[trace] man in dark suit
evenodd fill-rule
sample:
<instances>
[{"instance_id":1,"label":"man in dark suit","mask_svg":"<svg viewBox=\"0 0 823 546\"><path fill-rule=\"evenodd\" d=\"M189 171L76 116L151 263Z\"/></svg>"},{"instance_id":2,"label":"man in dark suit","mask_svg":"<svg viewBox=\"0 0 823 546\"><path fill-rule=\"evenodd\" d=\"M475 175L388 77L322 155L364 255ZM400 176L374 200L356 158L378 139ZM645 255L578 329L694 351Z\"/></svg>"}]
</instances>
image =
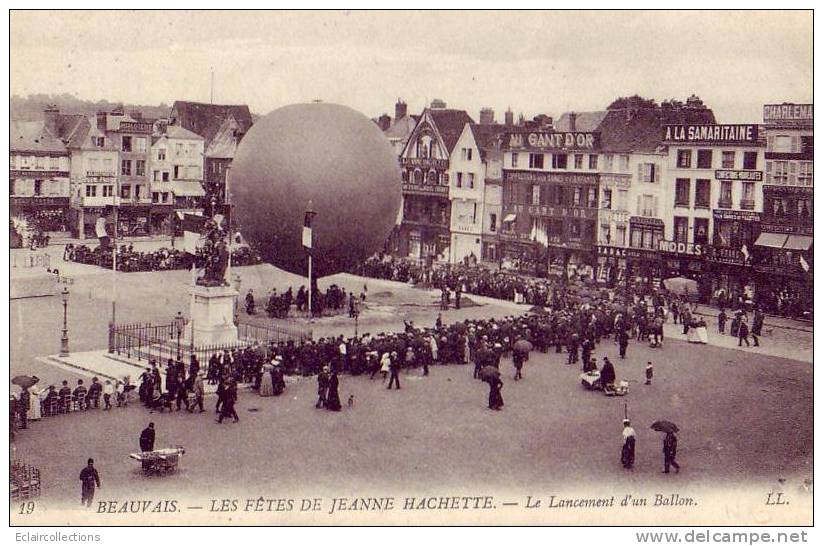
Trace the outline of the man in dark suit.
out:
<instances>
[{"instance_id":1,"label":"man in dark suit","mask_svg":"<svg viewBox=\"0 0 823 546\"><path fill-rule=\"evenodd\" d=\"M150 422L146 428L140 433L139 442L141 452L150 452L154 450L155 434L154 423ZM144 471L147 467L149 463L145 460L143 460L142 464Z\"/></svg>"},{"instance_id":2,"label":"man in dark suit","mask_svg":"<svg viewBox=\"0 0 823 546\"><path fill-rule=\"evenodd\" d=\"M390 371L390 376L389 383L387 389L391 390L393 384L395 384L398 391L400 388L399 378L400 362L397 352L392 352L391 356Z\"/></svg>"},{"instance_id":3,"label":"man in dark suit","mask_svg":"<svg viewBox=\"0 0 823 546\"><path fill-rule=\"evenodd\" d=\"M679 472L680 468L679 464L675 461L677 448L677 438L673 432L667 432L663 442L664 464L664 473L670 473L670 466L674 467L676 472Z\"/></svg>"},{"instance_id":4,"label":"man in dark suit","mask_svg":"<svg viewBox=\"0 0 823 546\"><path fill-rule=\"evenodd\" d=\"M79 478L81 482L81 505L90 507L92 503L95 491L95 487L101 487L99 475L93 464L94 463L93 459L89 458L86 466L81 471Z\"/></svg>"}]
</instances>

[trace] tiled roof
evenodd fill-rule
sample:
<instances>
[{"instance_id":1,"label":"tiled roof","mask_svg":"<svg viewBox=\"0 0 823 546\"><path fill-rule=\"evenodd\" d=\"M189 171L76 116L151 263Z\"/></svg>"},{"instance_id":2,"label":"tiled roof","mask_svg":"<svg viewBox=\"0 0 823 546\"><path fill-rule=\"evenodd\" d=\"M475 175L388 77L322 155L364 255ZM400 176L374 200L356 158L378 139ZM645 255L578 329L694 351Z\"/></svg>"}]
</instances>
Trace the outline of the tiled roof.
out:
<instances>
[{"instance_id":1,"label":"tiled roof","mask_svg":"<svg viewBox=\"0 0 823 546\"><path fill-rule=\"evenodd\" d=\"M427 109L447 149L448 154L450 155L461 134L464 128L466 123L475 123L465 110L447 109Z\"/></svg>"},{"instance_id":2,"label":"tiled roof","mask_svg":"<svg viewBox=\"0 0 823 546\"><path fill-rule=\"evenodd\" d=\"M383 134L389 139L397 139L406 140L413 131L417 121L414 116L407 115L402 118L394 122Z\"/></svg>"},{"instance_id":3,"label":"tiled roof","mask_svg":"<svg viewBox=\"0 0 823 546\"><path fill-rule=\"evenodd\" d=\"M253 123L250 111L247 105L222 105L185 101L175 101L170 116L173 125L181 126L203 137L207 144L212 140L226 119L232 117L238 122L242 133L247 132Z\"/></svg>"},{"instance_id":4,"label":"tiled roof","mask_svg":"<svg viewBox=\"0 0 823 546\"><path fill-rule=\"evenodd\" d=\"M67 154L67 150L62 141L46 130L44 121L12 121L10 125L10 150L18 152L31 152L50 153Z\"/></svg>"},{"instance_id":5,"label":"tiled roof","mask_svg":"<svg viewBox=\"0 0 823 546\"><path fill-rule=\"evenodd\" d=\"M483 124L471 123L469 126L474 136L475 142L480 150L491 149L495 148L499 136L509 128L501 124Z\"/></svg>"},{"instance_id":6,"label":"tiled roof","mask_svg":"<svg viewBox=\"0 0 823 546\"><path fill-rule=\"evenodd\" d=\"M574 131L585 132L595 132L608 113L605 111L595 111L593 112L576 112L575 128ZM554 124L556 131L571 131L570 114L568 112L561 115L559 119Z\"/></svg>"},{"instance_id":7,"label":"tiled roof","mask_svg":"<svg viewBox=\"0 0 823 546\"><path fill-rule=\"evenodd\" d=\"M169 138L176 139L199 140L204 140L203 137L181 126L170 125L165 128L165 135Z\"/></svg>"}]
</instances>

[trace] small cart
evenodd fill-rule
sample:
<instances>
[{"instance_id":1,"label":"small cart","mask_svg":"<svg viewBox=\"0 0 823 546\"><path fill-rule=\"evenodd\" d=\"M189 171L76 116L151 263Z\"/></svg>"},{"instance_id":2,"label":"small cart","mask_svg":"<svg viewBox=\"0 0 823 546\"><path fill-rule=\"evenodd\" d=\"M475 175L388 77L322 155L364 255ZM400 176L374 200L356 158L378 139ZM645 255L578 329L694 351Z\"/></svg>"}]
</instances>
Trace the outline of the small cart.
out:
<instances>
[{"instance_id":1,"label":"small cart","mask_svg":"<svg viewBox=\"0 0 823 546\"><path fill-rule=\"evenodd\" d=\"M144 474L151 475L163 475L174 472L177 470L181 456L185 453L185 449L181 446L165 448L148 452L130 453L130 458L141 461Z\"/></svg>"}]
</instances>

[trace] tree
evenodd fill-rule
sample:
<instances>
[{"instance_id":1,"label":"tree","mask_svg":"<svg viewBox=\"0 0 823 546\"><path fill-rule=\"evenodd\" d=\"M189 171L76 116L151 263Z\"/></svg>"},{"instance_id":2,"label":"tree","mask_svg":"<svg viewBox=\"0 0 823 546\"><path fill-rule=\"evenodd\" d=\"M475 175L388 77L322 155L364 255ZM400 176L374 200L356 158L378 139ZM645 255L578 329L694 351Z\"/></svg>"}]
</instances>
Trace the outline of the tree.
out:
<instances>
[{"instance_id":1,"label":"tree","mask_svg":"<svg viewBox=\"0 0 823 546\"><path fill-rule=\"evenodd\" d=\"M620 97L611 103L607 108L607 110L615 110L629 108L657 108L658 106L654 99L646 99L636 94L629 97Z\"/></svg>"}]
</instances>

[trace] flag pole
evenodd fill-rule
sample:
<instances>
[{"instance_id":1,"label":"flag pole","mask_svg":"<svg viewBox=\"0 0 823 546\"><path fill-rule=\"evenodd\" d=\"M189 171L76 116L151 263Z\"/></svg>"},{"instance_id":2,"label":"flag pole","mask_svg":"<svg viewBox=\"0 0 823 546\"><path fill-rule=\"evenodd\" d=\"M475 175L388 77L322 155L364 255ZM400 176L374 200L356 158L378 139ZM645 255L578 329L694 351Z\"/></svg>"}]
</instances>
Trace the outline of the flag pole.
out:
<instances>
[{"instance_id":1,"label":"flag pole","mask_svg":"<svg viewBox=\"0 0 823 546\"><path fill-rule=\"evenodd\" d=\"M309 289L308 300L309 322L313 321L312 307L313 303L313 285L312 266L313 244L312 220L316 213L313 209L311 200L310 200L305 211L303 233L303 246L307 249L308 257L308 267Z\"/></svg>"}]
</instances>

